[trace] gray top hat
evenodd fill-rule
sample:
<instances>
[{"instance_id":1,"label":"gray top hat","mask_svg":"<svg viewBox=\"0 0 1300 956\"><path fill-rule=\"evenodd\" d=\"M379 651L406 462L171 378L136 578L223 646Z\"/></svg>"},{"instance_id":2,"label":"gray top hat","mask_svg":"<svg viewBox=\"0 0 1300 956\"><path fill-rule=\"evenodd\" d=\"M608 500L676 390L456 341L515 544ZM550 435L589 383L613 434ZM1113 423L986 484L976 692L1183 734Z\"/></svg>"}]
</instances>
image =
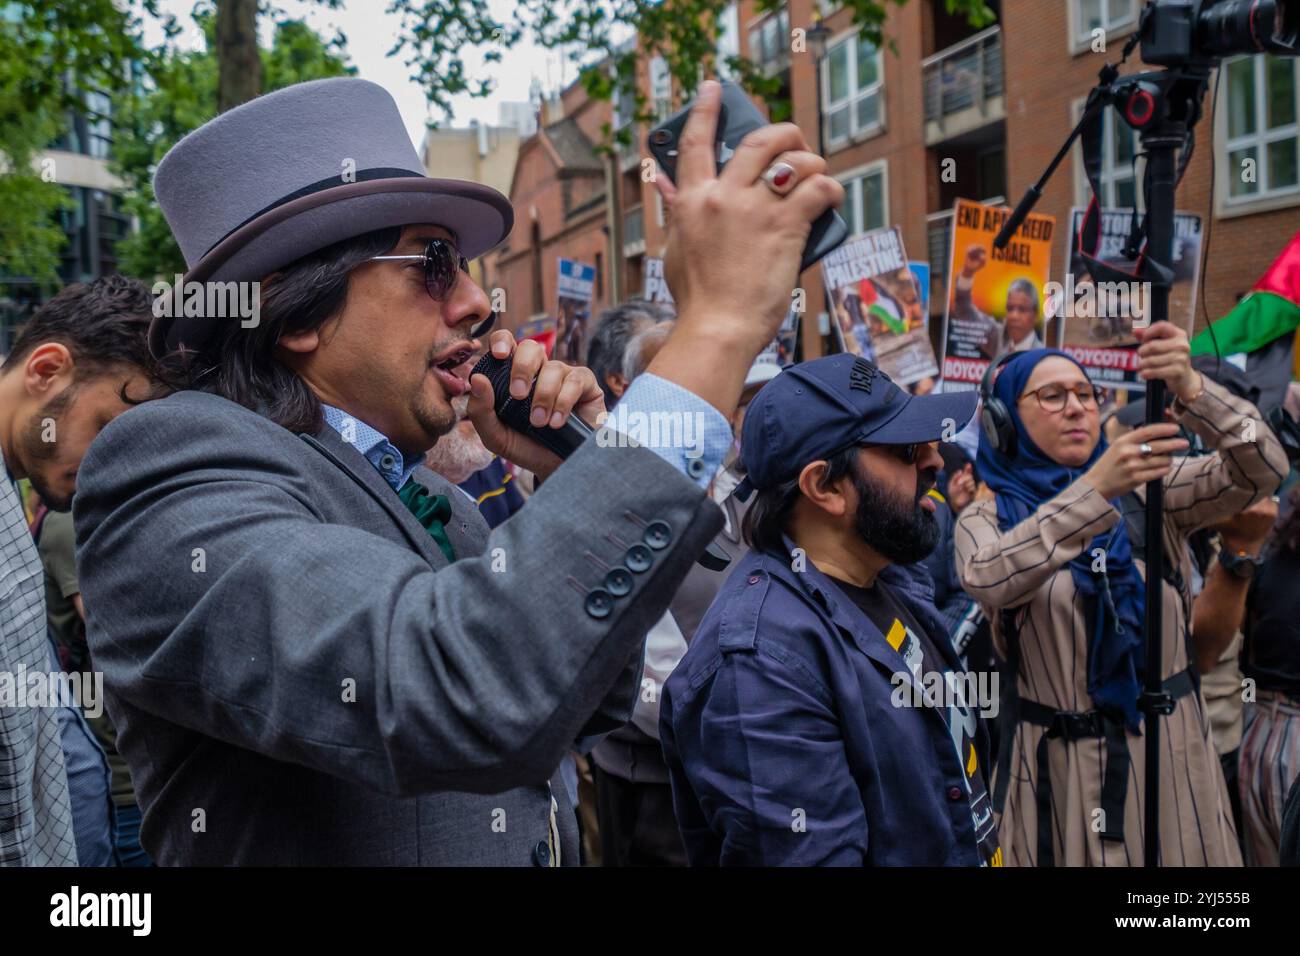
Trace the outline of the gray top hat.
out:
<instances>
[{"instance_id":1,"label":"gray top hat","mask_svg":"<svg viewBox=\"0 0 1300 956\"><path fill-rule=\"evenodd\" d=\"M471 260L492 248L509 235L515 218L508 198L481 183L428 178L408 137L395 101L380 85L356 78L335 78L302 83L262 96L215 118L180 140L160 161L154 179L155 195L187 262L186 281L256 281L316 250L375 229L421 223L444 226L454 234L462 253ZM213 324L201 317L159 316L151 322L150 346L156 356L181 346L200 348Z\"/></svg>"}]
</instances>

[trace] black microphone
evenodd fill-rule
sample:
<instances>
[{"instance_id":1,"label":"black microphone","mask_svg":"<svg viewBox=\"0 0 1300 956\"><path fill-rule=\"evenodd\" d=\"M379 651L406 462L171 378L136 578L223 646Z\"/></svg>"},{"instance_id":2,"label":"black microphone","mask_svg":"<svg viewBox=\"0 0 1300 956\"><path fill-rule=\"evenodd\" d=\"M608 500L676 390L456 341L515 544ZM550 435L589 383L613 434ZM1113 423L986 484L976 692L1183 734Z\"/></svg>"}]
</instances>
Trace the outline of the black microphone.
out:
<instances>
[{"instance_id":1,"label":"black microphone","mask_svg":"<svg viewBox=\"0 0 1300 956\"><path fill-rule=\"evenodd\" d=\"M562 459L566 459L594 433L594 429L572 412L559 428L532 426L530 419L534 383L525 399L515 400L509 393L512 359L498 359L489 351L479 360L469 375L483 374L491 385L494 397L494 408L498 417L506 426L535 440ZM730 554L712 541L705 552L697 559L697 563L710 570L723 571L730 563Z\"/></svg>"},{"instance_id":2,"label":"black microphone","mask_svg":"<svg viewBox=\"0 0 1300 956\"><path fill-rule=\"evenodd\" d=\"M567 458L588 438L594 434L593 428L572 412L560 428L532 426L530 419L532 404L532 388L523 400L514 400L509 391L512 359L498 359L488 352L479 361L471 372L471 377L475 374L483 374L491 385L494 396L494 408L501 421L509 427L533 439L563 459Z\"/></svg>"}]
</instances>

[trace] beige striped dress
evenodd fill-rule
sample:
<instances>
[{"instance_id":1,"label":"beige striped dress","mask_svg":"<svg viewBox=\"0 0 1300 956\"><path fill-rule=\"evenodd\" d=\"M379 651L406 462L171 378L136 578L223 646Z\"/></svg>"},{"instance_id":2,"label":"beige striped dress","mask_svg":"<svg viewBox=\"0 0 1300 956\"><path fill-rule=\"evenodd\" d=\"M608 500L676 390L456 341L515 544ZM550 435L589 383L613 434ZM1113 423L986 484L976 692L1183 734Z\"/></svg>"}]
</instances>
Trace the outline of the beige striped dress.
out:
<instances>
[{"instance_id":1,"label":"beige striped dress","mask_svg":"<svg viewBox=\"0 0 1300 956\"><path fill-rule=\"evenodd\" d=\"M1122 520L1118 510L1081 478L1013 528L1000 532L994 500L975 501L961 513L955 534L957 567L966 591L983 606L993 626L996 647L1005 660L1007 646L1001 631L1001 608L1018 608L1020 644L1019 695L1057 710L1092 711L1087 688L1087 644L1084 602L1078 598L1068 564L1098 535ZM1243 509L1278 487L1288 467L1284 452L1253 406L1206 379L1204 392L1185 407L1176 401L1174 415L1216 453L1180 459L1165 481L1165 561L1176 562L1184 581L1192 580L1186 537L1190 532ZM1172 715L1162 719L1160 733L1160 838L1163 866L1241 865L1226 789L1202 696L1196 691L1179 699ZM1128 733L1130 764L1124 809L1123 840L1102 840L1098 823L1107 746L1105 739L1048 740L1055 865L1077 866L1135 866L1143 864L1144 738ZM994 780L1011 773L998 831L1007 865L1033 866L1038 862L1037 747L1045 729L1024 721L1016 727L1008 766L997 766ZM1163 586L1163 679L1173 677L1188 668L1185 600L1167 581Z\"/></svg>"}]
</instances>

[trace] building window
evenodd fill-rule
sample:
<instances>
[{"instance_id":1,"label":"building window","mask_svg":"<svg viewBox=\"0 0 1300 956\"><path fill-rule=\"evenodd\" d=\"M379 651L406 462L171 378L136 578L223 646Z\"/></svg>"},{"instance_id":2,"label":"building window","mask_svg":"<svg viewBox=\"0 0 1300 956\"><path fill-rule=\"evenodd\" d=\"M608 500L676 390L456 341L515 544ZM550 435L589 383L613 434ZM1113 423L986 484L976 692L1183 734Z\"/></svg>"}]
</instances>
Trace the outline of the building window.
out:
<instances>
[{"instance_id":1,"label":"building window","mask_svg":"<svg viewBox=\"0 0 1300 956\"><path fill-rule=\"evenodd\" d=\"M657 121L661 121L667 118L672 109L672 79L668 64L662 56L655 55L649 62L650 92L653 110Z\"/></svg>"},{"instance_id":2,"label":"building window","mask_svg":"<svg viewBox=\"0 0 1300 956\"><path fill-rule=\"evenodd\" d=\"M789 66L791 33L788 8L784 7L750 29L749 36L750 58L762 72L769 75L783 70Z\"/></svg>"},{"instance_id":3,"label":"building window","mask_svg":"<svg viewBox=\"0 0 1300 956\"><path fill-rule=\"evenodd\" d=\"M866 167L852 172L839 178L846 193L842 213L853 235L859 235L871 230L889 225L887 174L887 164L883 159Z\"/></svg>"},{"instance_id":4,"label":"building window","mask_svg":"<svg viewBox=\"0 0 1300 956\"><path fill-rule=\"evenodd\" d=\"M833 148L852 138L878 130L882 125L882 106L883 65L879 51L862 35L858 34L844 39L830 48L823 61L822 72L825 136L828 148Z\"/></svg>"},{"instance_id":5,"label":"building window","mask_svg":"<svg viewBox=\"0 0 1300 956\"><path fill-rule=\"evenodd\" d=\"M1296 193L1300 188L1298 172L1297 77L1294 60L1269 56L1250 56L1231 60L1222 67L1224 74L1227 137L1224 149L1227 157L1226 196L1229 203L1246 201Z\"/></svg>"},{"instance_id":6,"label":"building window","mask_svg":"<svg viewBox=\"0 0 1300 956\"><path fill-rule=\"evenodd\" d=\"M1103 133L1098 202L1105 208L1134 208L1136 200L1135 158L1140 150L1138 133L1119 119L1113 109L1106 108L1102 115ZM1081 143L1076 143L1074 150L1074 163L1076 174L1076 197L1078 206L1086 206L1090 198L1090 188L1084 168ZM1074 104L1074 118L1076 123L1082 114L1084 101L1080 100Z\"/></svg>"},{"instance_id":7,"label":"building window","mask_svg":"<svg viewBox=\"0 0 1300 956\"><path fill-rule=\"evenodd\" d=\"M1072 13L1071 18L1074 34L1074 45L1078 47L1087 46L1091 41L1094 30L1101 29L1107 34L1117 30L1135 25L1137 20L1137 0L1071 0Z\"/></svg>"},{"instance_id":8,"label":"building window","mask_svg":"<svg viewBox=\"0 0 1300 956\"><path fill-rule=\"evenodd\" d=\"M739 37L739 12L737 3L730 3L718 15L716 67L719 79L734 79L733 72L728 62L729 58L740 56Z\"/></svg>"},{"instance_id":9,"label":"building window","mask_svg":"<svg viewBox=\"0 0 1300 956\"><path fill-rule=\"evenodd\" d=\"M625 256L635 256L645 251L645 240L643 210L641 205L627 210L624 217L624 232L623 239Z\"/></svg>"},{"instance_id":10,"label":"building window","mask_svg":"<svg viewBox=\"0 0 1300 956\"><path fill-rule=\"evenodd\" d=\"M112 144L111 101L108 96L97 91L86 93L87 154L95 158L108 159Z\"/></svg>"}]
</instances>

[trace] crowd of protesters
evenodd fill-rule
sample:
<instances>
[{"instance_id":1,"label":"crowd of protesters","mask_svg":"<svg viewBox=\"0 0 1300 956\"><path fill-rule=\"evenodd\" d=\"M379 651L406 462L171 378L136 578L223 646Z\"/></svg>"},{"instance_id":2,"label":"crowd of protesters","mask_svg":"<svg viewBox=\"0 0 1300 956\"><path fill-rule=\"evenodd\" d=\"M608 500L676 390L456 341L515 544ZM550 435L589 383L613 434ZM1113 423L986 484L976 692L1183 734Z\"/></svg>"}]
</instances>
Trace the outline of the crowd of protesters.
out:
<instances>
[{"instance_id":1,"label":"crowd of protesters","mask_svg":"<svg viewBox=\"0 0 1300 956\"><path fill-rule=\"evenodd\" d=\"M764 351L784 315L807 224L843 194L792 125L769 127L719 175L708 147L718 91L706 84L682 145L666 259L678 309L631 300L601 314L589 331L585 366L567 366L499 329L464 265L510 233L509 203L484 186L419 178L392 98L369 82L347 79L302 84L246 104L190 135L159 166L156 192L193 272L211 280L263 281L260 327L167 313L146 285L117 275L64 289L32 316L0 370L0 675L78 674L103 694L23 706L0 698L0 864L951 865L1120 866L1144 864L1145 485L1165 485L1162 682L1173 709L1161 719L1160 862L1165 865L1300 864L1300 493L1291 452L1264 423L1258 391L1227 362L1190 360L1186 332L1160 322L1140 334L1141 376L1168 384L1168 421L1143 425L1064 352L1026 345L994 361L979 391L911 395L867 360L841 353L781 368ZM565 461L497 419L488 382L468 372L484 350L513 361L512 399L531 398L534 427L662 414L700 422L698 442L623 442L602 431ZM324 106L339 119L281 151L287 120ZM258 175L195 187L224 149ZM368 177L332 186L327 169L365 143ZM1300 416L1296 384L1285 409Z\"/></svg>"}]
</instances>

